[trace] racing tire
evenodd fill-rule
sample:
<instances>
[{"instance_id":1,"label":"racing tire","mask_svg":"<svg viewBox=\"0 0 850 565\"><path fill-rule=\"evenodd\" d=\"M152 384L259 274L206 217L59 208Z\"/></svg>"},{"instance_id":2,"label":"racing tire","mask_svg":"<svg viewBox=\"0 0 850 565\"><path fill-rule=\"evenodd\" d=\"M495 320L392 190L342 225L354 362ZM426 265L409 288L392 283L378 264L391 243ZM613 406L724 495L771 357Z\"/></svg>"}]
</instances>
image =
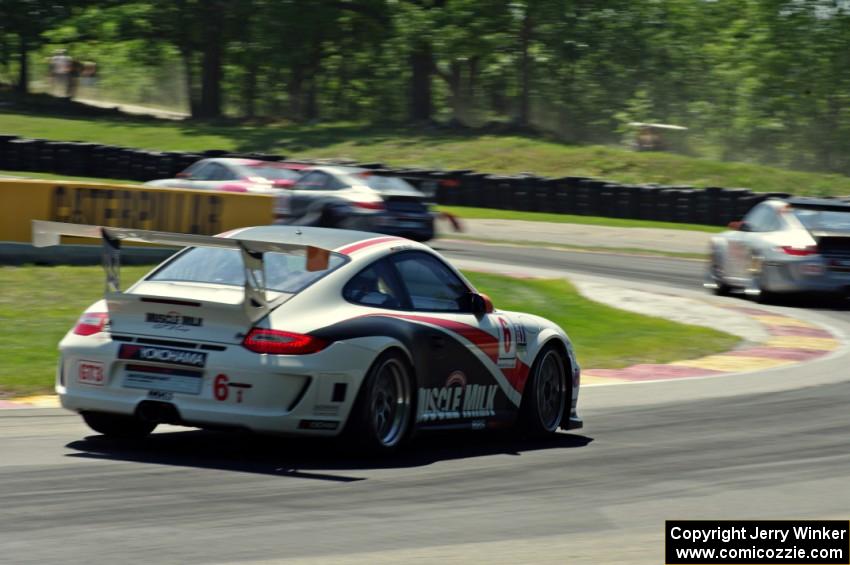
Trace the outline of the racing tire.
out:
<instances>
[{"instance_id":1,"label":"racing tire","mask_svg":"<svg viewBox=\"0 0 850 565\"><path fill-rule=\"evenodd\" d=\"M135 416L86 411L81 413L82 418L91 429L106 436L111 438L134 439L142 438L148 435L157 427L157 423L145 421Z\"/></svg>"},{"instance_id":2,"label":"racing tire","mask_svg":"<svg viewBox=\"0 0 850 565\"><path fill-rule=\"evenodd\" d=\"M729 296L732 291L732 287L722 281L722 278L717 275L714 266L712 266L712 273L710 273L711 280L714 284L713 293L718 296Z\"/></svg>"},{"instance_id":3,"label":"racing tire","mask_svg":"<svg viewBox=\"0 0 850 565\"><path fill-rule=\"evenodd\" d=\"M723 282L723 279L720 268L717 262L717 259L712 252L712 257L709 268L708 279L715 284L713 291L716 296L726 296L731 295L732 287Z\"/></svg>"},{"instance_id":4,"label":"racing tire","mask_svg":"<svg viewBox=\"0 0 850 565\"><path fill-rule=\"evenodd\" d=\"M569 418L572 390L567 377L568 364L563 355L555 346L547 345L538 355L533 364L528 381L525 386L520 408L519 426L521 431L528 435L538 437L555 433L561 425L565 417Z\"/></svg>"},{"instance_id":5,"label":"racing tire","mask_svg":"<svg viewBox=\"0 0 850 565\"><path fill-rule=\"evenodd\" d=\"M755 299L757 303L768 305L777 303L779 298L779 294L765 289L760 276L754 280L754 285L758 291Z\"/></svg>"},{"instance_id":6,"label":"racing tire","mask_svg":"<svg viewBox=\"0 0 850 565\"><path fill-rule=\"evenodd\" d=\"M366 376L359 392L352 411L346 433L357 446L367 453L374 454L389 453L399 448L409 436L415 420L415 389L410 366L405 356L397 351L391 351L382 355L373 363Z\"/></svg>"}]
</instances>

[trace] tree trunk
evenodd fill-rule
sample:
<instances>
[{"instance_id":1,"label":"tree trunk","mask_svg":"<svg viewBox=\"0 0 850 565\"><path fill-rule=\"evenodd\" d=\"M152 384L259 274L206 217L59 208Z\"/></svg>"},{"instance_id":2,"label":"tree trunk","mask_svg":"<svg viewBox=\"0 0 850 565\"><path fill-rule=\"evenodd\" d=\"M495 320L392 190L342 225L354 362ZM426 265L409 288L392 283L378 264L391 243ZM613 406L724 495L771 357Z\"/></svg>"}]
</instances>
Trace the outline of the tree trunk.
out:
<instances>
[{"instance_id":1,"label":"tree trunk","mask_svg":"<svg viewBox=\"0 0 850 565\"><path fill-rule=\"evenodd\" d=\"M16 87L17 94L26 95L28 92L29 68L28 63L28 42L26 37L20 34L19 39L19 66L18 81Z\"/></svg>"},{"instance_id":2,"label":"tree trunk","mask_svg":"<svg viewBox=\"0 0 850 565\"><path fill-rule=\"evenodd\" d=\"M292 67L287 87L288 91L289 105L289 118L298 121L302 119L302 100L304 76L304 70L303 65L297 64Z\"/></svg>"},{"instance_id":3,"label":"tree trunk","mask_svg":"<svg viewBox=\"0 0 850 565\"><path fill-rule=\"evenodd\" d=\"M304 116L306 120L310 121L318 119L319 115L318 94L318 76L321 70L322 56L322 50L321 43L319 40L314 46L310 59L307 84L306 99L304 107Z\"/></svg>"},{"instance_id":4,"label":"tree trunk","mask_svg":"<svg viewBox=\"0 0 850 565\"><path fill-rule=\"evenodd\" d=\"M256 113L257 82L258 66L255 58L251 58L247 66L245 81L243 87L244 109L246 117L251 118L255 117Z\"/></svg>"},{"instance_id":5,"label":"tree trunk","mask_svg":"<svg viewBox=\"0 0 850 565\"><path fill-rule=\"evenodd\" d=\"M528 7L526 7L525 13L522 21L520 33L520 48L521 52L520 61L520 97L518 107L517 125L524 128L528 126L530 121L531 60L529 51L529 47L533 31L533 27Z\"/></svg>"},{"instance_id":6,"label":"tree trunk","mask_svg":"<svg viewBox=\"0 0 850 565\"><path fill-rule=\"evenodd\" d=\"M193 53L190 46L186 45L180 47L180 52L184 67L185 75L185 91L189 108L189 112L192 117L199 117L199 107L197 97L195 91L195 82L193 60Z\"/></svg>"},{"instance_id":7,"label":"tree trunk","mask_svg":"<svg viewBox=\"0 0 850 565\"><path fill-rule=\"evenodd\" d=\"M432 116L432 101L431 82L434 65L432 52L430 44L424 43L417 46L416 50L411 54L410 61L412 74L411 79L410 106L410 116L413 121L430 121Z\"/></svg>"},{"instance_id":8,"label":"tree trunk","mask_svg":"<svg viewBox=\"0 0 850 565\"><path fill-rule=\"evenodd\" d=\"M317 120L319 111L318 106L318 91L317 78L315 74L309 78L307 85L306 100L304 108L304 118L308 121Z\"/></svg>"},{"instance_id":9,"label":"tree trunk","mask_svg":"<svg viewBox=\"0 0 850 565\"><path fill-rule=\"evenodd\" d=\"M221 117L222 46L223 42L223 12L224 6L220 2L213 0L206 0L203 4L203 14L202 23L203 27L204 49L202 60L201 95L199 117L208 118Z\"/></svg>"},{"instance_id":10,"label":"tree trunk","mask_svg":"<svg viewBox=\"0 0 850 565\"><path fill-rule=\"evenodd\" d=\"M460 61L452 61L449 71L448 80L451 95L452 119L455 122L463 122L464 106L462 87L462 67Z\"/></svg>"}]
</instances>

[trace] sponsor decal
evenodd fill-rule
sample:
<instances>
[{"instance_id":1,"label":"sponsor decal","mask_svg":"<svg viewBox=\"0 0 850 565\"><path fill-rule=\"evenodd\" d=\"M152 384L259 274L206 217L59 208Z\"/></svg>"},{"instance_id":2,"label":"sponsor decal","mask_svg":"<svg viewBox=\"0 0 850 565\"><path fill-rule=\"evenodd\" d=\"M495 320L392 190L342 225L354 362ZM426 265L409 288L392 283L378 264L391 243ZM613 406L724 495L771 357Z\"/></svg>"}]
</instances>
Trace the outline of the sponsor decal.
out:
<instances>
[{"instance_id":1,"label":"sponsor decal","mask_svg":"<svg viewBox=\"0 0 850 565\"><path fill-rule=\"evenodd\" d=\"M501 369L513 369L516 365L516 356L517 352L516 347L517 343L514 338L514 334L517 326L510 323L503 317L497 317L501 330L501 338L499 342L499 353L497 361L497 366Z\"/></svg>"},{"instance_id":2,"label":"sponsor decal","mask_svg":"<svg viewBox=\"0 0 850 565\"><path fill-rule=\"evenodd\" d=\"M103 365L102 363L81 361L78 366L78 382L91 385L101 386L105 383L105 379Z\"/></svg>"},{"instance_id":3,"label":"sponsor decal","mask_svg":"<svg viewBox=\"0 0 850 565\"><path fill-rule=\"evenodd\" d=\"M50 221L109 226L120 226L180 233L211 234L221 232L221 218L224 200L220 195L191 193L187 191L154 189L150 190L127 190L77 187L59 185L54 187L50 207Z\"/></svg>"},{"instance_id":4,"label":"sponsor decal","mask_svg":"<svg viewBox=\"0 0 850 565\"><path fill-rule=\"evenodd\" d=\"M134 345L126 344L122 344L119 353L119 359L125 359L158 362L185 366L198 367L204 367L206 362L206 353L166 348Z\"/></svg>"},{"instance_id":5,"label":"sponsor decal","mask_svg":"<svg viewBox=\"0 0 850 565\"><path fill-rule=\"evenodd\" d=\"M147 396L149 399L163 401L171 401L173 398L173 393L168 391L154 390L148 390Z\"/></svg>"},{"instance_id":6,"label":"sponsor decal","mask_svg":"<svg viewBox=\"0 0 850 565\"><path fill-rule=\"evenodd\" d=\"M527 339L525 326L522 324L514 324L514 327L517 347L523 347L527 346Z\"/></svg>"},{"instance_id":7,"label":"sponsor decal","mask_svg":"<svg viewBox=\"0 0 850 565\"><path fill-rule=\"evenodd\" d=\"M495 415L494 408L495 395L498 389L498 385L489 385L467 384L465 374L460 371L454 371L448 377L445 386L437 388L420 388L418 398L418 421L424 422L468 418L478 418Z\"/></svg>"},{"instance_id":8,"label":"sponsor decal","mask_svg":"<svg viewBox=\"0 0 850 565\"><path fill-rule=\"evenodd\" d=\"M299 429L324 430L336 430L339 425L339 421L313 420L300 420L299 425Z\"/></svg>"},{"instance_id":9,"label":"sponsor decal","mask_svg":"<svg viewBox=\"0 0 850 565\"><path fill-rule=\"evenodd\" d=\"M166 313L156 313L148 312L145 316L145 321L154 325L154 329L164 329L178 331L187 331L192 327L201 327L203 323L203 318L191 316L181 314L175 311L170 311Z\"/></svg>"}]
</instances>

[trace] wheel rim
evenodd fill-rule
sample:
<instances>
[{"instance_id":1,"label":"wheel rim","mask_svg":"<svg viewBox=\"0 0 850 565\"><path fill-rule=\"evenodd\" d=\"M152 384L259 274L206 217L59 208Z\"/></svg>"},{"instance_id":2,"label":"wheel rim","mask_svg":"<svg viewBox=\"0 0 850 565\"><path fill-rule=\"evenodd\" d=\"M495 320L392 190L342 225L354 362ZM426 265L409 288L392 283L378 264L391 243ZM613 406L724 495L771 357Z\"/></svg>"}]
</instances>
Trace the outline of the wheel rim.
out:
<instances>
[{"instance_id":1,"label":"wheel rim","mask_svg":"<svg viewBox=\"0 0 850 565\"><path fill-rule=\"evenodd\" d=\"M371 420L375 436L383 446L389 447L398 443L403 436L407 426L411 409L411 394L406 369L398 360L391 359L384 362L378 370L371 396Z\"/></svg>"},{"instance_id":2,"label":"wheel rim","mask_svg":"<svg viewBox=\"0 0 850 565\"><path fill-rule=\"evenodd\" d=\"M564 409L566 380L562 361L559 355L554 351L548 351L541 361L536 380L536 387L537 403L540 422L545 430L554 431L560 424Z\"/></svg>"}]
</instances>

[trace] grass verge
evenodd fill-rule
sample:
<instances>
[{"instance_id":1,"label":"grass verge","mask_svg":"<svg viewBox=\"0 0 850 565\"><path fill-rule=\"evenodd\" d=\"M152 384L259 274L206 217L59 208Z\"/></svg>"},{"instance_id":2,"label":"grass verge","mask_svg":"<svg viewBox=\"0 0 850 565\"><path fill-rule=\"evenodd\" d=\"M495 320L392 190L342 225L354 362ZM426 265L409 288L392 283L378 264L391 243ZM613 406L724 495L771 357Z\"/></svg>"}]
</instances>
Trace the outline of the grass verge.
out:
<instances>
[{"instance_id":1,"label":"grass verge","mask_svg":"<svg viewBox=\"0 0 850 565\"><path fill-rule=\"evenodd\" d=\"M726 350L737 344L737 338L720 332L625 312L583 299L568 282L560 280L519 280L495 275L469 273L470 279L483 291L489 293L499 308L523 311L546 316L565 328L573 339L583 368L617 368L637 363L673 361ZM0 397L52 392L57 356L57 344L84 309L102 295L103 275L100 266L77 267L9 266L0 268L0 340L4 348L3 360L0 364ZM126 283L137 279L151 268L143 267L124 267L122 274Z\"/></svg>"},{"instance_id":2,"label":"grass verge","mask_svg":"<svg viewBox=\"0 0 850 565\"><path fill-rule=\"evenodd\" d=\"M441 211L453 214L463 219L491 219L562 223L630 228L652 228L685 230L718 233L725 230L726 227L645 220L639 220L551 213L514 211L508 210L459 206L449 206L441 205L436 208Z\"/></svg>"},{"instance_id":3,"label":"grass verge","mask_svg":"<svg viewBox=\"0 0 850 565\"><path fill-rule=\"evenodd\" d=\"M281 153L294 157L344 157L362 161L380 161L390 165L452 169L471 169L496 173L534 172L541 175L560 176L564 175L601 177L628 183L653 183L704 186L745 187L759 191L778 191L804 195L831 195L850 194L850 177L834 174L809 173L747 163L730 163L666 153L635 152L612 146L574 146L543 139L513 135L499 135L415 128L380 128L357 123L331 123L306 126L283 124L222 122L206 123L192 121L168 122L130 117L50 117L6 110L0 113L0 132L59 140L78 140L159 150L192 150L217 149Z\"/></svg>"},{"instance_id":4,"label":"grass verge","mask_svg":"<svg viewBox=\"0 0 850 565\"><path fill-rule=\"evenodd\" d=\"M0 341L3 345L3 359L0 363L0 397L52 392L57 358L57 344L74 323L84 309L103 295L103 270L99 267L82 267L60 266L54 267L30 266L20 267L2 266L0 270ZM141 277L151 267L123 267L122 279L127 282Z\"/></svg>"},{"instance_id":5,"label":"grass verge","mask_svg":"<svg viewBox=\"0 0 850 565\"><path fill-rule=\"evenodd\" d=\"M0 170L0 181L5 177L16 177L26 179L56 180L86 182L96 182L110 184L142 184L137 181L129 180L120 180L104 178L75 176L47 173L40 173L28 171L12 171Z\"/></svg>"},{"instance_id":6,"label":"grass verge","mask_svg":"<svg viewBox=\"0 0 850 565\"><path fill-rule=\"evenodd\" d=\"M662 363L693 358L729 350L740 341L737 337L704 327L681 324L658 318L627 312L594 302L582 297L570 283L564 280L522 280L482 273L465 273L476 287L490 296L497 308L527 312L545 317L562 326L573 341L579 361L583 369L604 368L619 368L641 363Z\"/></svg>"},{"instance_id":7,"label":"grass verge","mask_svg":"<svg viewBox=\"0 0 850 565\"><path fill-rule=\"evenodd\" d=\"M707 257L707 253L669 252L660 250L639 248L623 247L586 246L536 241L529 241L502 239L486 239L454 233L450 233L440 236L438 240L434 240L437 249L440 241L466 241L486 245L514 247L524 247L536 249L547 249L589 253L596 253L653 257L665 257L669 258L704 261Z\"/></svg>"}]
</instances>

